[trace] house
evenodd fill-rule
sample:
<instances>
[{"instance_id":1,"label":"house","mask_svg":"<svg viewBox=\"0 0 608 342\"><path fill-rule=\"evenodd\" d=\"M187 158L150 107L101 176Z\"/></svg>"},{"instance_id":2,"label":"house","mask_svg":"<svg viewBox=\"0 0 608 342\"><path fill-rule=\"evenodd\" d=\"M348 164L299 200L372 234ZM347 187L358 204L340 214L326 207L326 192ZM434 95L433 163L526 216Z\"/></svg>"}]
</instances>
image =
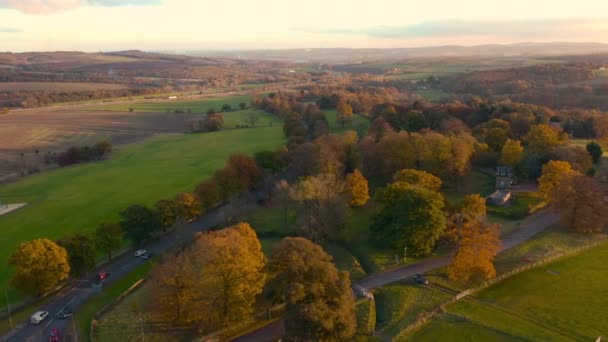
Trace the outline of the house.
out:
<instances>
[{"instance_id":1,"label":"house","mask_svg":"<svg viewBox=\"0 0 608 342\"><path fill-rule=\"evenodd\" d=\"M498 166L496 169L496 175L495 192L489 196L488 196L487 200L492 204L497 205L506 205L511 197L511 193L510 189L514 181L513 169L511 167L503 166Z\"/></svg>"}]
</instances>

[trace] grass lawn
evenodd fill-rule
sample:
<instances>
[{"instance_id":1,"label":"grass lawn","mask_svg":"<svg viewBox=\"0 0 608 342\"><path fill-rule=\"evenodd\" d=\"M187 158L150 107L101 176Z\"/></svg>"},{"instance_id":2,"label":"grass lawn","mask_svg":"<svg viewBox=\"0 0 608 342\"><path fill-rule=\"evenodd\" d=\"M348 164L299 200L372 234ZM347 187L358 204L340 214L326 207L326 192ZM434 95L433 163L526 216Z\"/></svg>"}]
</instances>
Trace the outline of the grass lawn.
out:
<instances>
[{"instance_id":1,"label":"grass lawn","mask_svg":"<svg viewBox=\"0 0 608 342\"><path fill-rule=\"evenodd\" d=\"M484 170L477 169L473 169L469 174L464 177L457 186L452 184L446 185L443 191L448 199L452 202L457 202L463 199L467 194L480 194L483 198L493 193L495 189L495 176Z\"/></svg>"},{"instance_id":2,"label":"grass lawn","mask_svg":"<svg viewBox=\"0 0 608 342\"><path fill-rule=\"evenodd\" d=\"M451 95L439 89L428 89L426 90L417 90L416 93L417 94L421 96L430 101L437 101L445 99L450 97Z\"/></svg>"},{"instance_id":3,"label":"grass lawn","mask_svg":"<svg viewBox=\"0 0 608 342\"><path fill-rule=\"evenodd\" d=\"M393 337L403 330L410 324L414 322L420 313L430 309L449 299L449 295L431 288L417 285L401 284L392 284L380 288L374 291L377 314L377 323L376 328L378 336Z\"/></svg>"},{"instance_id":4,"label":"grass lawn","mask_svg":"<svg viewBox=\"0 0 608 342\"><path fill-rule=\"evenodd\" d=\"M582 336L589 340L594 340L598 336L607 334L607 320L608 294L605 287L608 282L608 245L604 244L578 255L549 264L514 276L478 294L478 299L491 302L517 313Z\"/></svg>"},{"instance_id":5,"label":"grass lawn","mask_svg":"<svg viewBox=\"0 0 608 342\"><path fill-rule=\"evenodd\" d=\"M514 338L499 331L479 325L466 319L456 316L448 314L443 314L437 316L429 323L409 336L403 338L403 341L434 341L438 342L449 341L514 341Z\"/></svg>"},{"instance_id":6,"label":"grass lawn","mask_svg":"<svg viewBox=\"0 0 608 342\"><path fill-rule=\"evenodd\" d=\"M153 266L155 262L153 259L140 266L116 282L104 288L102 293L90 300L78 310L78 314L75 316L80 337L88 341L91 321L96 313L106 305L110 303L128 289L139 280L145 277Z\"/></svg>"},{"instance_id":7,"label":"grass lawn","mask_svg":"<svg viewBox=\"0 0 608 342\"><path fill-rule=\"evenodd\" d=\"M213 97L194 99L180 100L179 98L174 100L149 101L134 103L122 103L83 107L83 109L90 110L121 111L128 112L130 107L137 112L160 112L173 111L177 109L184 110L191 109L193 113L204 113L209 109L221 110L222 105L227 104L231 105L234 109L238 109L239 103L244 102L249 106L250 97L246 94L241 96L217 97Z\"/></svg>"},{"instance_id":8,"label":"grass lawn","mask_svg":"<svg viewBox=\"0 0 608 342\"><path fill-rule=\"evenodd\" d=\"M236 153L252 153L263 150L274 150L284 143L281 127L270 127L220 131L212 133L159 135L142 143L132 145L116 152L106 161L69 167L29 177L17 182L0 187L3 201L29 203L25 208L0 217L0 234L4 237L0 241L0 264L5 265L9 256L20 242L38 238L49 238L55 240L68 233L93 231L100 222L117 220L118 212L135 203L151 205L160 199L170 197L182 191L191 191L194 185L210 176L224 165L230 155ZM11 273L7 267L1 267L0 272L0 287L4 287ZM11 298L15 298L16 294L10 293Z\"/></svg>"},{"instance_id":9,"label":"grass lawn","mask_svg":"<svg viewBox=\"0 0 608 342\"><path fill-rule=\"evenodd\" d=\"M330 130L334 133L341 133L349 130L353 130L357 132L361 136L366 134L371 123L369 118L357 114L353 114L352 121L349 123L347 123L343 126L336 121L336 109L330 110L324 110L328 121Z\"/></svg>"}]
</instances>

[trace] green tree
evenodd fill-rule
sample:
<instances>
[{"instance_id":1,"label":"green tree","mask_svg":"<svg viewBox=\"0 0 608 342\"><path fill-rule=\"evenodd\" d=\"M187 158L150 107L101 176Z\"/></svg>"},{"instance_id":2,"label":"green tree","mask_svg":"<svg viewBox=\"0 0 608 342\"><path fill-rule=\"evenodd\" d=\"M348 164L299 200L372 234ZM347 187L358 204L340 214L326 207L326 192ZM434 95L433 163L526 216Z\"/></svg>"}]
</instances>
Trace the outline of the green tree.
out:
<instances>
[{"instance_id":1,"label":"green tree","mask_svg":"<svg viewBox=\"0 0 608 342\"><path fill-rule=\"evenodd\" d=\"M64 237L57 241L60 246L66 249L69 258L71 274L74 275L80 275L91 269L95 266L97 253L95 242L91 237L81 234L72 234Z\"/></svg>"},{"instance_id":2,"label":"green tree","mask_svg":"<svg viewBox=\"0 0 608 342\"><path fill-rule=\"evenodd\" d=\"M133 205L119 213L120 219L119 223L122 228L126 238L132 241L135 245L140 244L151 237L155 233L161 230L162 225L158 213L142 205Z\"/></svg>"},{"instance_id":3,"label":"green tree","mask_svg":"<svg viewBox=\"0 0 608 342\"><path fill-rule=\"evenodd\" d=\"M602 148L598 143L594 142L591 142L586 145L586 149L591 156L594 164L596 164L600 162L602 155L603 157L603 152Z\"/></svg>"},{"instance_id":4,"label":"green tree","mask_svg":"<svg viewBox=\"0 0 608 342\"><path fill-rule=\"evenodd\" d=\"M98 249L106 253L108 257L108 261L112 260L112 255L113 251L121 247L123 239L123 231L120 225L115 223L106 223L99 224L94 233L94 238L96 246Z\"/></svg>"},{"instance_id":5,"label":"green tree","mask_svg":"<svg viewBox=\"0 0 608 342\"><path fill-rule=\"evenodd\" d=\"M288 338L297 341L336 341L348 339L353 336L356 330L356 324L354 296L350 287L350 277L347 271L340 272L333 263L331 257L319 246L303 238L293 238L287 237L277 244L271 255L268 266L270 280L267 285L266 292L273 299L286 302L285 329Z\"/></svg>"},{"instance_id":6,"label":"green tree","mask_svg":"<svg viewBox=\"0 0 608 342\"><path fill-rule=\"evenodd\" d=\"M443 197L438 192L403 182L395 182L380 190L377 195L379 202L383 204L383 208L375 215L371 226L372 238L376 243L402 249L405 245L410 253L415 256L430 254L437 240L444 232L446 225L443 209L444 205Z\"/></svg>"},{"instance_id":7,"label":"green tree","mask_svg":"<svg viewBox=\"0 0 608 342\"><path fill-rule=\"evenodd\" d=\"M10 281L11 285L21 292L32 295L40 294L44 292L52 289L61 281L68 277L70 270L70 266L67 251L52 241L47 239L37 239L21 243L9 258L8 265L14 268L14 273Z\"/></svg>"}]
</instances>

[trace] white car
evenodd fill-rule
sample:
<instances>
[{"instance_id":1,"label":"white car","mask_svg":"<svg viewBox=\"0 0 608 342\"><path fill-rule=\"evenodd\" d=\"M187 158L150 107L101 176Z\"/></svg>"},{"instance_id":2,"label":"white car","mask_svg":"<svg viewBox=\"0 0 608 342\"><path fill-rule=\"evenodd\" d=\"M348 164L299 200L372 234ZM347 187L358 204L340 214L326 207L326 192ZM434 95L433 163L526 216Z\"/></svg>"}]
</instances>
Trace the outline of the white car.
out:
<instances>
[{"instance_id":1,"label":"white car","mask_svg":"<svg viewBox=\"0 0 608 342\"><path fill-rule=\"evenodd\" d=\"M31 316L30 321L32 324L36 324L36 325L43 321L45 319L46 319L49 313L46 311L38 311Z\"/></svg>"},{"instance_id":2,"label":"white car","mask_svg":"<svg viewBox=\"0 0 608 342\"><path fill-rule=\"evenodd\" d=\"M137 250L134 254L135 257L139 257L147 253L148 252L144 249L141 249Z\"/></svg>"}]
</instances>

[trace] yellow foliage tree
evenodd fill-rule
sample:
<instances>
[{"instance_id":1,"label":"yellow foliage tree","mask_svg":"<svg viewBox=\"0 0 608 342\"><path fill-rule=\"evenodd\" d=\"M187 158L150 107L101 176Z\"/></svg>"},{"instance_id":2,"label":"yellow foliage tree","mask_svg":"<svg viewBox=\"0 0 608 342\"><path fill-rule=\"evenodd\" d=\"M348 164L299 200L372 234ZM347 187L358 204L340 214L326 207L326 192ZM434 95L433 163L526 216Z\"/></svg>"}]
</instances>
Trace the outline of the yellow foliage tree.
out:
<instances>
[{"instance_id":1,"label":"yellow foliage tree","mask_svg":"<svg viewBox=\"0 0 608 342\"><path fill-rule=\"evenodd\" d=\"M514 166L520 163L523 159L524 148L522 146L520 140L514 140L508 139L503 146L501 153L500 160L500 164L510 166Z\"/></svg>"},{"instance_id":2,"label":"yellow foliage tree","mask_svg":"<svg viewBox=\"0 0 608 342\"><path fill-rule=\"evenodd\" d=\"M50 240L46 239L37 239L21 243L16 251L10 256L8 264L16 269L11 281L11 285L20 291L29 294L39 294L52 289L61 281L68 277L70 271L69 258L66 250Z\"/></svg>"},{"instance_id":3,"label":"yellow foliage tree","mask_svg":"<svg viewBox=\"0 0 608 342\"><path fill-rule=\"evenodd\" d=\"M177 195L175 199L176 209L177 216L187 220L195 219L202 213L201 204L198 200L194 194L188 192Z\"/></svg>"},{"instance_id":4,"label":"yellow foliage tree","mask_svg":"<svg viewBox=\"0 0 608 342\"><path fill-rule=\"evenodd\" d=\"M185 252L177 255L170 255L164 258L158 267L155 268L151 276L154 286L152 287L153 297L157 303L155 313L162 320L171 322L175 325L189 325L195 323L200 317L201 310L199 304L196 300L198 296L196 271L193 269L191 257L189 253Z\"/></svg>"},{"instance_id":5,"label":"yellow foliage tree","mask_svg":"<svg viewBox=\"0 0 608 342\"><path fill-rule=\"evenodd\" d=\"M253 307L257 296L262 292L265 280L264 268L266 260L259 241L255 232L247 223L241 223L221 230L199 234L192 251L192 259L194 267L197 272L196 277L198 292L197 302L201 313L201 321L206 329L217 329L243 320L253 314Z\"/></svg>"},{"instance_id":6,"label":"yellow foliage tree","mask_svg":"<svg viewBox=\"0 0 608 342\"><path fill-rule=\"evenodd\" d=\"M457 281L468 282L472 280L486 280L495 277L496 273L493 261L500 248L499 229L497 224L491 224L481 221L473 221L466 223L461 227L457 251L448 267L448 275L450 279Z\"/></svg>"},{"instance_id":7,"label":"yellow foliage tree","mask_svg":"<svg viewBox=\"0 0 608 342\"><path fill-rule=\"evenodd\" d=\"M342 101L337 104L337 110L336 119L344 128L344 125L348 122L352 120L353 112L351 105L343 101Z\"/></svg>"},{"instance_id":8,"label":"yellow foliage tree","mask_svg":"<svg viewBox=\"0 0 608 342\"><path fill-rule=\"evenodd\" d=\"M435 191L439 191L442 185L441 179L437 177L432 174L425 171L412 169L404 169L395 173L393 177L393 182L405 182L431 190Z\"/></svg>"},{"instance_id":9,"label":"yellow foliage tree","mask_svg":"<svg viewBox=\"0 0 608 342\"><path fill-rule=\"evenodd\" d=\"M369 193L368 182L367 180L358 169L355 169L353 173L348 174L346 177L346 182L345 189L347 194L349 198L349 205L352 207L357 207L365 205L370 198Z\"/></svg>"},{"instance_id":10,"label":"yellow foliage tree","mask_svg":"<svg viewBox=\"0 0 608 342\"><path fill-rule=\"evenodd\" d=\"M569 162L552 160L550 161L542 167L542 174L538 181L539 187L538 186L537 196L545 200L549 200L555 188L559 186L562 181L577 174L577 172L573 170Z\"/></svg>"},{"instance_id":11,"label":"yellow foliage tree","mask_svg":"<svg viewBox=\"0 0 608 342\"><path fill-rule=\"evenodd\" d=\"M526 144L529 151L534 153L538 153L545 154L551 151L556 147L564 143L563 142L558 130L546 124L540 124L531 127L529 132L525 135L523 139Z\"/></svg>"}]
</instances>

